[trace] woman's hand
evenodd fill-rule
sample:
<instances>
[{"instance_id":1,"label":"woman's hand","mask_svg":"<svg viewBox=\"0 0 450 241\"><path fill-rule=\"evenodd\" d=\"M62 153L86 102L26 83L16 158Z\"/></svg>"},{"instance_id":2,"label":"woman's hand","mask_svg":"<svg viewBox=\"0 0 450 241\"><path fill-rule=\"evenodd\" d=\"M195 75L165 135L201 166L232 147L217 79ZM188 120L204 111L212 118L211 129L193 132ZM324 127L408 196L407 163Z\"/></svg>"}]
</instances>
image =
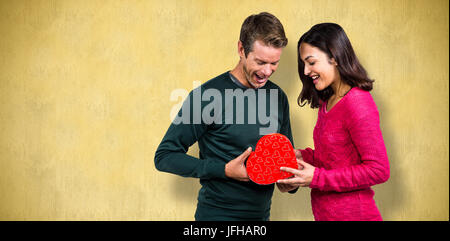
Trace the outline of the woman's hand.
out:
<instances>
[{"instance_id":1,"label":"woman's hand","mask_svg":"<svg viewBox=\"0 0 450 241\"><path fill-rule=\"evenodd\" d=\"M281 167L280 170L283 171L289 172L295 175L294 176L294 177L283 179L277 181L277 184L286 184L299 186L304 187L309 187L309 186L313 179L315 168L315 167L305 162L297 156L297 161L299 165L299 169L295 169L287 167ZM301 154L300 157L301 158Z\"/></svg>"}]
</instances>

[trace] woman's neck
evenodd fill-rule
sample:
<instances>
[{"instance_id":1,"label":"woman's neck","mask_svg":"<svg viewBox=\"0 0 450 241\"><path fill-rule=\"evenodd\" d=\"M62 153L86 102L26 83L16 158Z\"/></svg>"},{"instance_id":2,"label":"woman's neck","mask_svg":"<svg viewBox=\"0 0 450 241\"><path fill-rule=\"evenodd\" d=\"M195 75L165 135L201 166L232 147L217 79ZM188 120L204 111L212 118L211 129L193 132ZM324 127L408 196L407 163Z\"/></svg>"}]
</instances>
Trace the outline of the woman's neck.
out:
<instances>
[{"instance_id":1,"label":"woman's neck","mask_svg":"<svg viewBox=\"0 0 450 241\"><path fill-rule=\"evenodd\" d=\"M351 86L340 80L339 81L332 84L331 88L333 89L334 93L328 100L327 103L327 111L334 107L335 104L341 99L350 91L351 87Z\"/></svg>"},{"instance_id":2,"label":"woman's neck","mask_svg":"<svg viewBox=\"0 0 450 241\"><path fill-rule=\"evenodd\" d=\"M331 87L333 89L334 95L336 95L338 97L343 97L351 88L351 86L347 84L347 83L343 81L339 78L338 80L334 81Z\"/></svg>"}]
</instances>

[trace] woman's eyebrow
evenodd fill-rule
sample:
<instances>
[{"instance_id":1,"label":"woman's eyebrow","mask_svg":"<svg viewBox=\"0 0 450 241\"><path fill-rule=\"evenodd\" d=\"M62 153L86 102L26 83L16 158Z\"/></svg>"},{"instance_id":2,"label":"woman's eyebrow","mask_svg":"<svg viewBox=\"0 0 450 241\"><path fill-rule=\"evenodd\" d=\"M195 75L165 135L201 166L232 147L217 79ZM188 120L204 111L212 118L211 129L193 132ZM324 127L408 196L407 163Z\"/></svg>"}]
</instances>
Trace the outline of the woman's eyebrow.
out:
<instances>
[{"instance_id":1,"label":"woman's eyebrow","mask_svg":"<svg viewBox=\"0 0 450 241\"><path fill-rule=\"evenodd\" d=\"M310 55L311 56L306 57L305 60L306 62L310 57L314 57Z\"/></svg>"}]
</instances>

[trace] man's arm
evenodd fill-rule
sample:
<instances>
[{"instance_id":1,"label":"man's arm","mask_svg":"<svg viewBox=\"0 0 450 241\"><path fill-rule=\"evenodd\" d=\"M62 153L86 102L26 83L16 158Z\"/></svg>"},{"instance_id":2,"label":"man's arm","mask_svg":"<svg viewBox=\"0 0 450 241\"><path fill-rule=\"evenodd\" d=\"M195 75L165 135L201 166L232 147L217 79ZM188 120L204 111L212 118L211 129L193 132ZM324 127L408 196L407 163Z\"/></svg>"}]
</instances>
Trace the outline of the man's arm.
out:
<instances>
[{"instance_id":1,"label":"man's arm","mask_svg":"<svg viewBox=\"0 0 450 241\"><path fill-rule=\"evenodd\" d=\"M177 118L183 116L183 114L188 115L188 123L177 121L172 122L156 151L154 160L156 169L160 171L172 173L185 177L208 178L225 178L225 164L223 161L211 159L200 159L186 154L190 146L197 142L202 135L207 131L207 125L203 123L197 124L193 124L193 91L191 91L179 112ZM186 110L186 114L182 112Z\"/></svg>"},{"instance_id":2,"label":"man's arm","mask_svg":"<svg viewBox=\"0 0 450 241\"><path fill-rule=\"evenodd\" d=\"M159 146L155 154L155 167L160 171L172 173L185 177L192 177L205 179L212 178L232 178L241 181L249 181L249 179L244 164L245 161L251 152L251 147L234 159L226 163L222 160L212 159L200 159L186 154L190 146L199 140L207 130L207 125L202 122L201 124L192 124L192 91L183 105L189 104L189 108L184 109L189 111L190 123L182 123L176 124L175 121L171 124ZM179 112L177 116L182 116L183 107Z\"/></svg>"}]
</instances>

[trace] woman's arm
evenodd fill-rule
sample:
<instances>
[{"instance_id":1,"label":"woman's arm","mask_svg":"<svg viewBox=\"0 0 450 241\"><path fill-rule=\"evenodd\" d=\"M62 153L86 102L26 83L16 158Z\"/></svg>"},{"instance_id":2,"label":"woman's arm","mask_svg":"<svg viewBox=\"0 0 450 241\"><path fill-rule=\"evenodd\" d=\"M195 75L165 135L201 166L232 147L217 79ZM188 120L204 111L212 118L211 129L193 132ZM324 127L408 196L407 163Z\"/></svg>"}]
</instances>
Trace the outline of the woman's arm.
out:
<instances>
[{"instance_id":1,"label":"woman's arm","mask_svg":"<svg viewBox=\"0 0 450 241\"><path fill-rule=\"evenodd\" d=\"M385 146L380 127L379 114L376 106L370 94L367 91L365 94L357 96L354 100L348 100L348 117L346 120L346 126L350 135L352 142L361 158L361 164L346 167L338 169L326 170L322 168L316 168L313 179L310 185L311 188L317 188L323 191L333 191L342 192L356 190L365 188L388 181L390 174L389 164Z\"/></svg>"},{"instance_id":2,"label":"woman's arm","mask_svg":"<svg viewBox=\"0 0 450 241\"><path fill-rule=\"evenodd\" d=\"M307 186L324 191L346 192L365 188L388 181L390 175L389 164L386 150L379 123L379 116L377 108L370 95L370 99L363 99L352 103L348 117L347 126L352 142L356 148L361 158L361 164L335 169L327 170L323 168L317 168L314 162L314 151L310 149L301 150L304 161L302 170L297 170L290 168L282 168L281 170L293 173L295 177L290 179L280 180L280 183Z\"/></svg>"}]
</instances>

